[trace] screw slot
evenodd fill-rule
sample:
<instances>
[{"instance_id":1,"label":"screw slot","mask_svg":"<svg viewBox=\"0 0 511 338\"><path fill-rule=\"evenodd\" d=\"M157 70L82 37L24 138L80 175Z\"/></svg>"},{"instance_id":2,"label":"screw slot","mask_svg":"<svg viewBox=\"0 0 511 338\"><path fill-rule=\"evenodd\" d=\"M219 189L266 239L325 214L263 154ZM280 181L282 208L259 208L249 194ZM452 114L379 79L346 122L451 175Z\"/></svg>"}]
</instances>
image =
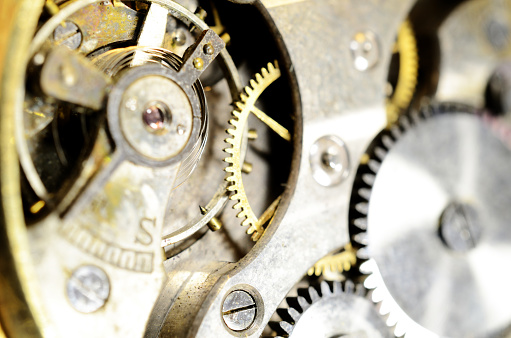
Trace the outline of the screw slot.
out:
<instances>
[{"instance_id":1,"label":"screw slot","mask_svg":"<svg viewBox=\"0 0 511 338\"><path fill-rule=\"evenodd\" d=\"M67 296L73 308L78 311L84 313L91 313L96 311L104 305L109 295L110 289L109 279L103 270L95 266L88 265L86 266L82 266L76 269L68 280L67 283Z\"/></svg>"},{"instance_id":2,"label":"screw slot","mask_svg":"<svg viewBox=\"0 0 511 338\"><path fill-rule=\"evenodd\" d=\"M235 290L228 295L224 301L222 309L222 316L225 324L233 331L243 331L248 329L253 323L256 317L257 309L254 298L247 292L243 290Z\"/></svg>"}]
</instances>

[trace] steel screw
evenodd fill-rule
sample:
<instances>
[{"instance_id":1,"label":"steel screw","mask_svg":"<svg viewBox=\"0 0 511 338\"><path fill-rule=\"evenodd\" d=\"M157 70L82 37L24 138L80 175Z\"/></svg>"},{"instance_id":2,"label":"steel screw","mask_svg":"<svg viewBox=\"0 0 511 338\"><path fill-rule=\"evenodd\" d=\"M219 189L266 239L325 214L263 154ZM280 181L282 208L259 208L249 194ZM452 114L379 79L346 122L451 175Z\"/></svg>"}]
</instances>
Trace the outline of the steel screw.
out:
<instances>
[{"instance_id":1,"label":"steel screw","mask_svg":"<svg viewBox=\"0 0 511 338\"><path fill-rule=\"evenodd\" d=\"M59 25L54 31L53 38L56 43L57 44L66 46L73 50L78 48L82 42L82 34L80 30L76 24L70 21L66 21L64 25Z\"/></svg>"},{"instance_id":2,"label":"steel screw","mask_svg":"<svg viewBox=\"0 0 511 338\"><path fill-rule=\"evenodd\" d=\"M345 144L340 138L331 135L319 138L312 146L310 150L309 158L314 179L322 186L333 186L339 184L348 176L349 170L349 155Z\"/></svg>"},{"instance_id":3,"label":"steel screw","mask_svg":"<svg viewBox=\"0 0 511 338\"><path fill-rule=\"evenodd\" d=\"M377 37L372 31L366 31L355 34L350 44L350 48L352 55L354 63L355 68L360 71L365 71L374 66L377 62L379 58L379 48L378 44Z\"/></svg>"},{"instance_id":4,"label":"steel screw","mask_svg":"<svg viewBox=\"0 0 511 338\"><path fill-rule=\"evenodd\" d=\"M73 308L78 311L84 313L91 313L102 307L105 303L109 295L110 289L109 279L103 270L95 266L88 265L86 266L82 266L75 270L67 282L67 296Z\"/></svg>"},{"instance_id":5,"label":"steel screw","mask_svg":"<svg viewBox=\"0 0 511 338\"><path fill-rule=\"evenodd\" d=\"M507 23L507 21L503 21L492 19L486 24L485 29L487 38L490 43L495 50L500 51L505 49L510 43L510 28Z\"/></svg>"},{"instance_id":6,"label":"steel screw","mask_svg":"<svg viewBox=\"0 0 511 338\"><path fill-rule=\"evenodd\" d=\"M203 52L207 55L213 55L214 53L214 48L211 43L206 43L208 44L205 44L203 48Z\"/></svg>"},{"instance_id":7,"label":"steel screw","mask_svg":"<svg viewBox=\"0 0 511 338\"><path fill-rule=\"evenodd\" d=\"M247 292L243 290L233 291L225 298L222 309L222 315L224 322L227 326L229 328L234 331L243 331L250 328L256 318L257 308L254 298Z\"/></svg>"},{"instance_id":8,"label":"steel screw","mask_svg":"<svg viewBox=\"0 0 511 338\"><path fill-rule=\"evenodd\" d=\"M446 246L455 251L461 252L465 252L475 248L480 239L482 227L477 216L476 210L468 204L456 202L452 202L447 206L442 215L440 221L440 236Z\"/></svg>"},{"instance_id":9,"label":"steel screw","mask_svg":"<svg viewBox=\"0 0 511 338\"><path fill-rule=\"evenodd\" d=\"M172 34L172 44L176 46L182 46L186 44L187 38L185 30L181 28L177 28Z\"/></svg>"}]
</instances>

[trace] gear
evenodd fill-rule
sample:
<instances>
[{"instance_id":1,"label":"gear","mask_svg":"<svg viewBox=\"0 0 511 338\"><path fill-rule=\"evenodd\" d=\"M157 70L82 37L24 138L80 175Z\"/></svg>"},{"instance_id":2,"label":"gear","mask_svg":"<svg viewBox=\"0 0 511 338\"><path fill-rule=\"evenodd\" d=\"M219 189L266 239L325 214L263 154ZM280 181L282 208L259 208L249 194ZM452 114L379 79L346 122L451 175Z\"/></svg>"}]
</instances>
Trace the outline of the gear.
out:
<instances>
[{"instance_id":1,"label":"gear","mask_svg":"<svg viewBox=\"0 0 511 338\"><path fill-rule=\"evenodd\" d=\"M289 308L278 308L277 313L283 319L278 322L269 322L277 337L338 337L346 335L359 335L367 337L394 337L392 330L387 327L384 319L373 306L370 297L371 293L364 289L363 284L356 284L349 280L344 282L322 282L318 285L298 289L298 296L286 298Z\"/></svg>"},{"instance_id":2,"label":"gear","mask_svg":"<svg viewBox=\"0 0 511 338\"><path fill-rule=\"evenodd\" d=\"M399 67L397 77L397 81L387 101L387 117L389 124L396 122L401 112L408 108L414 94L415 88L417 84L418 68L418 57L417 44L412 26L409 20L405 20L402 24L399 30L395 47L395 52L399 57Z\"/></svg>"},{"instance_id":3,"label":"gear","mask_svg":"<svg viewBox=\"0 0 511 338\"><path fill-rule=\"evenodd\" d=\"M456 104L431 104L412 114L402 116L397 124L382 132L370 146L366 156L367 160L358 170L352 195L352 212L350 216L350 232L352 243L358 248L357 255L361 261L360 272L369 275L364 286L375 290L375 300L386 314L390 313L390 324L397 324L396 333L424 337L450 336L455 337L498 335L511 319L511 311L507 310L506 300L511 298L511 293L507 287L494 292L485 288L496 280L505 285L511 282L509 274L502 268L511 257L503 248L511 243L511 232L508 225L511 214L507 201L511 200L511 180L504 166L494 165L511 160L511 151L472 107Z\"/></svg>"},{"instance_id":4,"label":"gear","mask_svg":"<svg viewBox=\"0 0 511 338\"><path fill-rule=\"evenodd\" d=\"M242 172L243 164L241 160L241 152L243 140L243 135L249 114L252 113L258 118L272 129L283 138L289 141L292 138L288 131L256 107L255 104L259 97L267 87L280 77L280 70L276 60L274 64L268 63L267 68L262 68L260 73L256 74L254 79L250 80L250 86L245 87L245 93L240 94L240 101L235 102L236 109L232 111L233 118L229 122L233 128L228 129L227 132L231 137L226 138L225 142L232 146L223 150L230 155L224 161L229 164L225 169L227 174L225 179L231 184L227 189L235 194L230 195L230 199L239 201L232 208L241 210L237 215L237 217L246 219L242 222L243 227L248 225L247 234L251 234L254 241L258 240L264 231L264 226L272 217L280 201L280 197L275 200L260 218L255 215L248 201L242 179Z\"/></svg>"},{"instance_id":5,"label":"gear","mask_svg":"<svg viewBox=\"0 0 511 338\"><path fill-rule=\"evenodd\" d=\"M356 263L356 253L351 244L349 242L341 252L324 257L317 262L313 267L308 270L308 275L310 276L314 275L319 276L326 273L341 273L345 271L349 271Z\"/></svg>"}]
</instances>

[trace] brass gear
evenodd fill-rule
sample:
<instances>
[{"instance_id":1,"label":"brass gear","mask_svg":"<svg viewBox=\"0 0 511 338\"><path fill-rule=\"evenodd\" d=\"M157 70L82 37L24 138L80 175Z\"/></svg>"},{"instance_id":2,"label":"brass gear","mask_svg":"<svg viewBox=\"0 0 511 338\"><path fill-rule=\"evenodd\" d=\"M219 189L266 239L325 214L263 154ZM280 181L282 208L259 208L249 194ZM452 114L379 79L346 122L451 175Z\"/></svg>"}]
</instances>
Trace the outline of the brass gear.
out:
<instances>
[{"instance_id":1,"label":"brass gear","mask_svg":"<svg viewBox=\"0 0 511 338\"><path fill-rule=\"evenodd\" d=\"M329 273L341 273L349 270L357 263L356 251L349 242L341 252L323 257L312 267L308 271L308 275L310 276L314 275L318 276Z\"/></svg>"},{"instance_id":2,"label":"brass gear","mask_svg":"<svg viewBox=\"0 0 511 338\"><path fill-rule=\"evenodd\" d=\"M232 127L226 131L231 137L226 138L225 142L231 146L223 150L230 155L223 161L229 164L225 169L227 174L225 180L230 183L227 189L233 193L229 199L238 201L232 208L241 210L237 215L238 218L245 218L240 225L244 226L248 226L247 233L252 235L252 240L257 241L261 236L264 231L264 225L271 220L276 209L280 201L280 196L269 206L260 218L255 215L248 201L242 179L242 171L241 152L244 132L248 117L252 113L263 122L283 138L289 141L291 140L291 135L287 130L255 106L259 97L267 87L280 77L281 73L276 60L274 64L268 63L267 68L262 68L261 73L257 73L254 79L250 80L250 86L245 86L245 93L240 93L240 100L234 103L235 109L231 112L234 118L229 121Z\"/></svg>"},{"instance_id":3,"label":"brass gear","mask_svg":"<svg viewBox=\"0 0 511 338\"><path fill-rule=\"evenodd\" d=\"M398 79L394 89L387 100L387 117L389 125L396 122L401 112L408 107L413 97L417 83L418 69L419 65L418 60L417 42L413 28L409 20L405 20L402 24L399 30L394 50L394 52L399 54L399 68Z\"/></svg>"}]
</instances>

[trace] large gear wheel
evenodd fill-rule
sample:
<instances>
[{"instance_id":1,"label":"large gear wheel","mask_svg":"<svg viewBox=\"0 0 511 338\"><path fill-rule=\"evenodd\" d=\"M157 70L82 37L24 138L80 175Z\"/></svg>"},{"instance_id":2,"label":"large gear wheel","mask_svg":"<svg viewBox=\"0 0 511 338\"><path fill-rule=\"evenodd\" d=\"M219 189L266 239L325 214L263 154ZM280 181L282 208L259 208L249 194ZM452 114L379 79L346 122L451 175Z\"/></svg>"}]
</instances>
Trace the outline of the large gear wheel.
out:
<instances>
[{"instance_id":1,"label":"large gear wheel","mask_svg":"<svg viewBox=\"0 0 511 338\"><path fill-rule=\"evenodd\" d=\"M389 124L396 122L401 112L407 109L411 102L414 94L417 83L418 69L419 65L418 56L417 43L412 25L410 21L406 19L402 24L399 30L395 46L394 54L399 58L399 62L397 78L395 85L393 85L392 91L387 100L387 117Z\"/></svg>"},{"instance_id":2,"label":"large gear wheel","mask_svg":"<svg viewBox=\"0 0 511 338\"><path fill-rule=\"evenodd\" d=\"M471 107L458 104L431 104L422 108L420 112L402 116L397 124L381 133L368 149L368 162L359 168L352 198L353 204L350 229L352 242L359 248L357 254L362 263L360 267L361 272L369 275L364 286L374 290L373 300L380 304L383 314L390 314L389 324L397 324L396 333L416 337L467 337L484 337L502 334L511 316L506 304L511 294L507 287L496 290L491 285L496 281L507 286L511 281L508 272L503 268L511 258L505 248L511 241L511 232L508 225L511 214L509 207L511 184L506 166L494 165L511 159L511 151L504 141L482 117Z\"/></svg>"},{"instance_id":3,"label":"large gear wheel","mask_svg":"<svg viewBox=\"0 0 511 338\"><path fill-rule=\"evenodd\" d=\"M282 319L280 322L269 322L277 337L340 337L346 335L352 335L364 337L394 337L391 329L387 327L384 319L373 306L370 299L370 293L361 285L348 280L344 282L322 282L318 285L298 289L298 296L286 298L288 308L280 308L276 311Z\"/></svg>"},{"instance_id":4,"label":"large gear wheel","mask_svg":"<svg viewBox=\"0 0 511 338\"><path fill-rule=\"evenodd\" d=\"M283 127L255 106L259 97L267 87L280 77L280 70L276 61L274 64L268 63L267 68L262 68L261 73L257 73L254 78L250 82L250 86L245 87L245 93L240 94L240 101L235 102L236 109L232 111L233 118L229 122L233 128L228 129L227 132L231 137L226 138L225 142L232 145L224 150L230 155L224 161L230 165L225 168L227 174L225 180L231 183L227 189L233 193L229 199L238 201L232 208L241 210L236 217L246 219L242 221L242 226L248 226L247 233L252 235L252 240L257 241L264 231L264 226L272 217L280 201L280 197L273 202L263 214L260 218L255 215L248 201L242 179L242 172L243 164L241 160L241 152L243 140L243 136L249 115L252 113L284 139L290 141L291 137L290 133Z\"/></svg>"}]
</instances>

